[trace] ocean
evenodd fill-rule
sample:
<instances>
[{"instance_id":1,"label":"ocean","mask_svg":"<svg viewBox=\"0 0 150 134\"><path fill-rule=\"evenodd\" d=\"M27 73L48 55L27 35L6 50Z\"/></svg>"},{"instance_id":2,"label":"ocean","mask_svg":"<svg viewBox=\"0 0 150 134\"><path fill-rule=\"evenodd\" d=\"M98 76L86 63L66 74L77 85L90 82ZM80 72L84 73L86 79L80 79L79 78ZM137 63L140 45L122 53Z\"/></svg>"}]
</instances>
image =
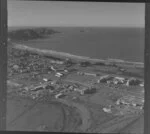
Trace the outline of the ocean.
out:
<instances>
[{"instance_id":1,"label":"ocean","mask_svg":"<svg viewBox=\"0 0 150 134\"><path fill-rule=\"evenodd\" d=\"M47 49L64 52L70 53L76 55L85 56L93 58L105 59L109 58L118 59L129 60L127 61L143 62L144 60L144 28L126 28L98 27L87 27L89 28L83 27L52 27L51 29L61 32L56 34L52 35L45 39L41 39L23 42L23 44L33 47L39 48L42 49Z\"/></svg>"}]
</instances>

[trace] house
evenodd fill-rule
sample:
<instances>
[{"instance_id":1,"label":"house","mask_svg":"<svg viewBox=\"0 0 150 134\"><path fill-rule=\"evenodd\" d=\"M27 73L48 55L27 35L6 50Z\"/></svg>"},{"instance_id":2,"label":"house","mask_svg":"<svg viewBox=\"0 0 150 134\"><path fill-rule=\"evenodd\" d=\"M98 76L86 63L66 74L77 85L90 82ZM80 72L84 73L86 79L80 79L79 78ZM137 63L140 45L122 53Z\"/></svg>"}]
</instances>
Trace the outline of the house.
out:
<instances>
[{"instance_id":1,"label":"house","mask_svg":"<svg viewBox=\"0 0 150 134\"><path fill-rule=\"evenodd\" d=\"M100 77L100 80L99 78L98 83L106 83L107 81L107 79L108 75Z\"/></svg>"},{"instance_id":2,"label":"house","mask_svg":"<svg viewBox=\"0 0 150 134\"><path fill-rule=\"evenodd\" d=\"M51 81L51 85L53 85L57 84L57 81Z\"/></svg>"},{"instance_id":3,"label":"house","mask_svg":"<svg viewBox=\"0 0 150 134\"><path fill-rule=\"evenodd\" d=\"M44 88L44 87L40 85L41 86L34 87L36 88L31 89L31 91L37 91L45 89Z\"/></svg>"},{"instance_id":4,"label":"house","mask_svg":"<svg viewBox=\"0 0 150 134\"><path fill-rule=\"evenodd\" d=\"M74 88L74 91L78 92L82 95L84 95L84 90L79 88Z\"/></svg>"},{"instance_id":5,"label":"house","mask_svg":"<svg viewBox=\"0 0 150 134\"><path fill-rule=\"evenodd\" d=\"M136 98L130 103L134 106L139 107L144 105L144 97L143 99L139 98Z\"/></svg>"},{"instance_id":6,"label":"house","mask_svg":"<svg viewBox=\"0 0 150 134\"><path fill-rule=\"evenodd\" d=\"M66 67L69 67L73 65L74 64L71 59L67 58L66 58L64 62L64 65L65 63Z\"/></svg>"},{"instance_id":7,"label":"house","mask_svg":"<svg viewBox=\"0 0 150 134\"><path fill-rule=\"evenodd\" d=\"M107 113L112 113L111 109L111 105L107 108L106 109L104 106L103 111Z\"/></svg>"},{"instance_id":8,"label":"house","mask_svg":"<svg viewBox=\"0 0 150 134\"><path fill-rule=\"evenodd\" d=\"M92 87L94 88L85 88L84 90L84 94L92 94L96 92L96 88Z\"/></svg>"},{"instance_id":9,"label":"house","mask_svg":"<svg viewBox=\"0 0 150 134\"><path fill-rule=\"evenodd\" d=\"M56 71L56 70L53 66L49 67L52 69L50 70Z\"/></svg>"},{"instance_id":10,"label":"house","mask_svg":"<svg viewBox=\"0 0 150 134\"><path fill-rule=\"evenodd\" d=\"M46 89L52 90L52 91L56 89L54 87L50 85L46 85L45 88Z\"/></svg>"},{"instance_id":11,"label":"house","mask_svg":"<svg viewBox=\"0 0 150 134\"><path fill-rule=\"evenodd\" d=\"M79 88L79 85L75 83L72 85L76 88Z\"/></svg>"},{"instance_id":12,"label":"house","mask_svg":"<svg viewBox=\"0 0 150 134\"><path fill-rule=\"evenodd\" d=\"M65 68L64 72L68 73L68 70L66 69Z\"/></svg>"},{"instance_id":13,"label":"house","mask_svg":"<svg viewBox=\"0 0 150 134\"><path fill-rule=\"evenodd\" d=\"M87 61L82 61L84 62L80 62L80 66L82 67L86 67L91 65L91 63Z\"/></svg>"},{"instance_id":14,"label":"house","mask_svg":"<svg viewBox=\"0 0 150 134\"><path fill-rule=\"evenodd\" d=\"M105 83L110 84L114 84L114 82L110 80L106 80L108 81Z\"/></svg>"},{"instance_id":15,"label":"house","mask_svg":"<svg viewBox=\"0 0 150 134\"><path fill-rule=\"evenodd\" d=\"M56 64L60 64L61 65L65 63L62 61L56 61Z\"/></svg>"},{"instance_id":16,"label":"house","mask_svg":"<svg viewBox=\"0 0 150 134\"><path fill-rule=\"evenodd\" d=\"M140 84L141 82L141 81L135 78L130 78L129 80L128 78L126 85L129 86L135 86Z\"/></svg>"},{"instance_id":17,"label":"house","mask_svg":"<svg viewBox=\"0 0 150 134\"><path fill-rule=\"evenodd\" d=\"M140 98L135 96L130 95L126 95L128 96L125 96L121 98L116 101L116 105L124 104L125 105L130 105L136 107L140 107L144 105L144 98Z\"/></svg>"},{"instance_id":18,"label":"house","mask_svg":"<svg viewBox=\"0 0 150 134\"><path fill-rule=\"evenodd\" d=\"M115 77L114 79L121 81L124 81L126 79L122 77Z\"/></svg>"},{"instance_id":19,"label":"house","mask_svg":"<svg viewBox=\"0 0 150 134\"><path fill-rule=\"evenodd\" d=\"M98 75L91 73L85 73L83 74L88 75L96 77Z\"/></svg>"},{"instance_id":20,"label":"house","mask_svg":"<svg viewBox=\"0 0 150 134\"><path fill-rule=\"evenodd\" d=\"M100 76L100 74L96 74L96 76Z\"/></svg>"},{"instance_id":21,"label":"house","mask_svg":"<svg viewBox=\"0 0 150 134\"><path fill-rule=\"evenodd\" d=\"M43 81L48 82L49 81L53 81L51 79L47 78L43 78Z\"/></svg>"},{"instance_id":22,"label":"house","mask_svg":"<svg viewBox=\"0 0 150 134\"><path fill-rule=\"evenodd\" d=\"M74 88L74 91L80 92L80 89L78 88Z\"/></svg>"},{"instance_id":23,"label":"house","mask_svg":"<svg viewBox=\"0 0 150 134\"><path fill-rule=\"evenodd\" d=\"M70 85L68 88L70 89L70 91L74 90L74 86Z\"/></svg>"},{"instance_id":24,"label":"house","mask_svg":"<svg viewBox=\"0 0 150 134\"><path fill-rule=\"evenodd\" d=\"M86 73L82 72L77 72L78 75L84 75Z\"/></svg>"},{"instance_id":25,"label":"house","mask_svg":"<svg viewBox=\"0 0 150 134\"><path fill-rule=\"evenodd\" d=\"M84 95L84 90L80 90L80 94L83 95Z\"/></svg>"},{"instance_id":26,"label":"house","mask_svg":"<svg viewBox=\"0 0 150 134\"><path fill-rule=\"evenodd\" d=\"M51 63L58 64L62 65L63 64L65 63L63 61L55 60L51 60Z\"/></svg>"},{"instance_id":27,"label":"house","mask_svg":"<svg viewBox=\"0 0 150 134\"><path fill-rule=\"evenodd\" d=\"M108 75L107 75L100 77L100 79L98 81L98 83L107 83L107 81L109 81L113 80L113 77Z\"/></svg>"},{"instance_id":28,"label":"house","mask_svg":"<svg viewBox=\"0 0 150 134\"><path fill-rule=\"evenodd\" d=\"M125 72L127 70L123 68L119 68L119 69L121 72Z\"/></svg>"},{"instance_id":29,"label":"house","mask_svg":"<svg viewBox=\"0 0 150 134\"><path fill-rule=\"evenodd\" d=\"M138 84L142 87L144 87L144 82L140 82L142 83Z\"/></svg>"},{"instance_id":30,"label":"house","mask_svg":"<svg viewBox=\"0 0 150 134\"><path fill-rule=\"evenodd\" d=\"M55 96L56 99L64 97L65 95L61 93L60 93L56 95Z\"/></svg>"},{"instance_id":31,"label":"house","mask_svg":"<svg viewBox=\"0 0 150 134\"><path fill-rule=\"evenodd\" d=\"M113 81L114 84L124 84L125 82L125 78L121 77L115 77Z\"/></svg>"},{"instance_id":32,"label":"house","mask_svg":"<svg viewBox=\"0 0 150 134\"><path fill-rule=\"evenodd\" d=\"M47 78L43 78L43 81L48 82L48 79Z\"/></svg>"},{"instance_id":33,"label":"house","mask_svg":"<svg viewBox=\"0 0 150 134\"><path fill-rule=\"evenodd\" d=\"M61 77L65 74L57 72L55 75L57 77Z\"/></svg>"}]
</instances>

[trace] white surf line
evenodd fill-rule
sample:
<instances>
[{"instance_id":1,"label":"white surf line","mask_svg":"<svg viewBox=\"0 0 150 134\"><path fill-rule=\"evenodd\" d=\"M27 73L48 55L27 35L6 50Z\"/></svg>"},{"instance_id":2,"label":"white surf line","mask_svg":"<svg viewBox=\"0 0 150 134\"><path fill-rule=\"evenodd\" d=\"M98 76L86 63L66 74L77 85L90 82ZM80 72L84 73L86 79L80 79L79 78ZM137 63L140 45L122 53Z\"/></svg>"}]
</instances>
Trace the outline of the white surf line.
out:
<instances>
[{"instance_id":1,"label":"white surf line","mask_svg":"<svg viewBox=\"0 0 150 134\"><path fill-rule=\"evenodd\" d=\"M97 59L84 56L80 56L71 54L69 53L56 51L52 50L42 49L26 46L27 45L13 43L14 47L22 50L27 50L33 52L40 53L38 54L43 54L51 56L53 56L61 58L70 58L74 60L80 60L78 61L84 60L92 62L101 62L106 63L106 62L110 63L123 64L139 65L145 66L144 65L144 63L142 62L134 62L118 59Z\"/></svg>"}]
</instances>

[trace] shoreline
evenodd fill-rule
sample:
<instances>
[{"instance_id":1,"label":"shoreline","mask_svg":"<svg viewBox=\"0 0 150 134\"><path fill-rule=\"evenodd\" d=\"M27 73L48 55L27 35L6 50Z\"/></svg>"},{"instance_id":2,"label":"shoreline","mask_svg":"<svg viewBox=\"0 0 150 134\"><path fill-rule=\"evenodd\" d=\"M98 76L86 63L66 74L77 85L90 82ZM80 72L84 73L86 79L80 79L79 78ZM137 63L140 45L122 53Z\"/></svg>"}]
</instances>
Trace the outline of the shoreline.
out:
<instances>
[{"instance_id":1,"label":"shoreline","mask_svg":"<svg viewBox=\"0 0 150 134\"><path fill-rule=\"evenodd\" d=\"M29 52L38 54L42 55L55 57L63 60L68 58L75 61L80 62L85 61L93 63L104 63L109 65L110 64L124 64L139 66L143 68L144 67L144 63L142 62L127 61L120 59L97 59L89 57L76 55L70 54L71 53L62 52L51 50L42 49L30 47L22 44L18 44L14 43L16 44L13 43L13 47L17 49L29 51Z\"/></svg>"}]
</instances>

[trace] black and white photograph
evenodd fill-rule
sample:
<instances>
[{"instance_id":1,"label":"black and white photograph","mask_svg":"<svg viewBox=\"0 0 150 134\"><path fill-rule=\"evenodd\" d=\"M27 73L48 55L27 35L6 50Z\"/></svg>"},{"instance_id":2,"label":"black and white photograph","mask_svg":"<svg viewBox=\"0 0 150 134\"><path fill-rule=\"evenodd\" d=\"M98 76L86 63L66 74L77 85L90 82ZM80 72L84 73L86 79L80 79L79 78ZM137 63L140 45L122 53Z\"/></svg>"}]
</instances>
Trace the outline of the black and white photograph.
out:
<instances>
[{"instance_id":1,"label":"black and white photograph","mask_svg":"<svg viewBox=\"0 0 150 134\"><path fill-rule=\"evenodd\" d=\"M8 44L7 49L7 97L6 130L16 131L57 132L100 133L118 133L122 134L127 133L144 134L144 96L145 92L144 87L144 63L145 17L145 3L107 2L51 1L29 1L7 0L8 16L8 36L7 40Z\"/></svg>"}]
</instances>

